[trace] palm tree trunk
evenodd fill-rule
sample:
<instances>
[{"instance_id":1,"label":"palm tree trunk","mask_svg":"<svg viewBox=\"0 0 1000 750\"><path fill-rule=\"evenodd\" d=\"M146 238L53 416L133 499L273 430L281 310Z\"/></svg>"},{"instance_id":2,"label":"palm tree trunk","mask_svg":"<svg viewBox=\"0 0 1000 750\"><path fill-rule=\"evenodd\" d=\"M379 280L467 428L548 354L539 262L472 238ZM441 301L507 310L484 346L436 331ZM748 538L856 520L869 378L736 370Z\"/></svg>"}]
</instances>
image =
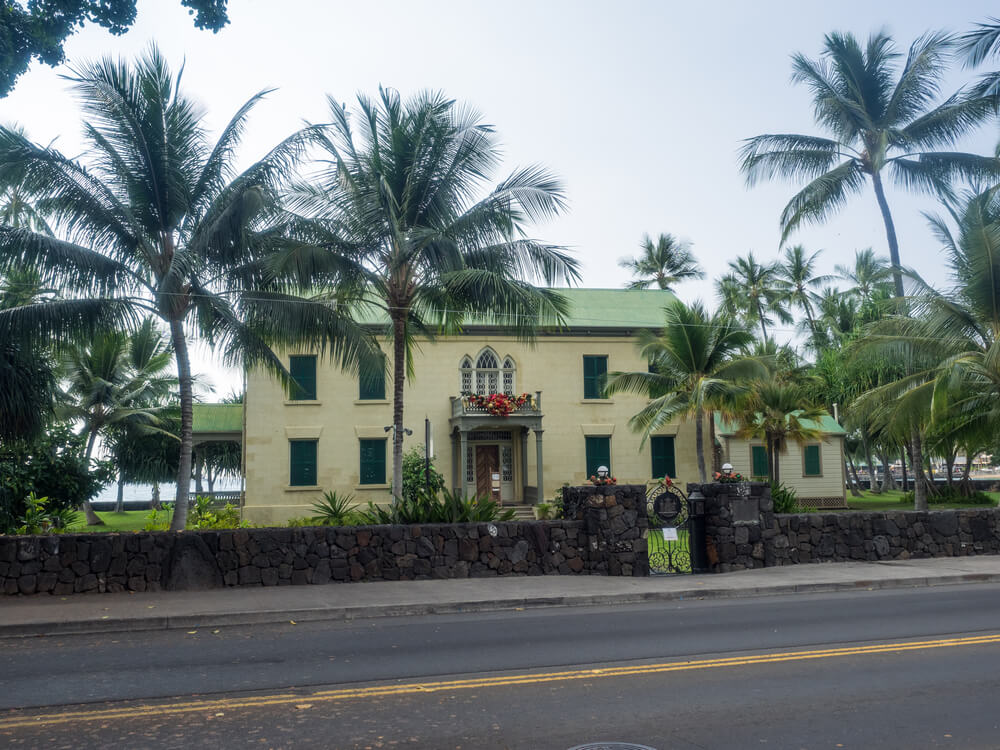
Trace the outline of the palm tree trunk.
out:
<instances>
[{"instance_id":1,"label":"palm tree trunk","mask_svg":"<svg viewBox=\"0 0 1000 750\"><path fill-rule=\"evenodd\" d=\"M919 511L927 510L927 502L926 485L921 480L923 476L922 438L918 429L913 429L910 447L912 454L911 462L914 467L915 476L914 479L914 509Z\"/></svg>"},{"instance_id":2,"label":"palm tree trunk","mask_svg":"<svg viewBox=\"0 0 1000 750\"><path fill-rule=\"evenodd\" d=\"M88 526L103 525L105 524L95 513L89 499L84 499L82 506ZM84 464L89 473L90 468L90 460L97 436L97 431L92 429L89 432L85 451Z\"/></svg>"},{"instance_id":3,"label":"palm tree trunk","mask_svg":"<svg viewBox=\"0 0 1000 750\"><path fill-rule=\"evenodd\" d=\"M869 477L869 491L873 494L879 494L880 491L876 484L875 470L873 461L874 457L869 439L866 432L862 432L862 443L865 453L865 457L867 462Z\"/></svg>"},{"instance_id":4,"label":"palm tree trunk","mask_svg":"<svg viewBox=\"0 0 1000 750\"><path fill-rule=\"evenodd\" d=\"M952 448L945 458L945 466L947 474L946 479L946 484L950 491L954 488L953 476L955 460L957 453L957 448Z\"/></svg>"},{"instance_id":5,"label":"palm tree trunk","mask_svg":"<svg viewBox=\"0 0 1000 750\"><path fill-rule=\"evenodd\" d=\"M907 451L905 444L900 450L900 454L902 473L902 490L904 493L909 491L909 485L907 473L907 459L906 455Z\"/></svg>"},{"instance_id":6,"label":"palm tree trunk","mask_svg":"<svg viewBox=\"0 0 1000 750\"><path fill-rule=\"evenodd\" d=\"M160 497L160 487L158 481L154 481L152 484L151 507L154 510L161 510L162 508Z\"/></svg>"},{"instance_id":7,"label":"palm tree trunk","mask_svg":"<svg viewBox=\"0 0 1000 750\"><path fill-rule=\"evenodd\" d=\"M172 319L170 323L171 337L178 369L181 414L180 437L180 450L174 510L170 531L183 531L186 525L192 465L193 435L193 382L187 345L182 320Z\"/></svg>"},{"instance_id":8,"label":"palm tree trunk","mask_svg":"<svg viewBox=\"0 0 1000 750\"><path fill-rule=\"evenodd\" d=\"M402 499L402 462L404 429L403 425L406 345L405 341L406 329L406 322L405 313L401 314L394 310L391 316L393 328L393 415L392 491L395 503Z\"/></svg>"},{"instance_id":9,"label":"palm tree trunk","mask_svg":"<svg viewBox=\"0 0 1000 750\"><path fill-rule=\"evenodd\" d=\"M194 464L195 492L196 497L203 495L203 489L202 476L203 464L200 456L192 459Z\"/></svg>"},{"instance_id":10,"label":"palm tree trunk","mask_svg":"<svg viewBox=\"0 0 1000 750\"><path fill-rule=\"evenodd\" d=\"M696 411L695 417L696 425L696 454L700 480L702 484L707 483L707 476L705 462L703 440L703 431L704 411L700 406Z\"/></svg>"},{"instance_id":11,"label":"palm tree trunk","mask_svg":"<svg viewBox=\"0 0 1000 750\"><path fill-rule=\"evenodd\" d=\"M756 304L764 341L766 343L768 339L767 332L764 320L764 313L758 300L757 306Z\"/></svg>"},{"instance_id":12,"label":"palm tree trunk","mask_svg":"<svg viewBox=\"0 0 1000 750\"><path fill-rule=\"evenodd\" d=\"M875 194L884 221L892 266L895 294L896 298L903 298L904 292L901 271L899 249L894 225L885 196L879 172L875 172L872 176Z\"/></svg>"},{"instance_id":13,"label":"palm tree trunk","mask_svg":"<svg viewBox=\"0 0 1000 750\"><path fill-rule=\"evenodd\" d=\"M845 474L847 477L851 493L853 497L863 497L859 487L859 482L856 470L853 464L849 459L849 457L845 457L844 462Z\"/></svg>"},{"instance_id":14,"label":"palm tree trunk","mask_svg":"<svg viewBox=\"0 0 1000 750\"><path fill-rule=\"evenodd\" d=\"M773 444L773 473L772 480L774 484L780 484L780 471L779 462L780 460L777 440L775 440Z\"/></svg>"},{"instance_id":15,"label":"palm tree trunk","mask_svg":"<svg viewBox=\"0 0 1000 750\"><path fill-rule=\"evenodd\" d=\"M124 513L124 489L125 481L123 469L119 469L119 474L117 484L117 495L115 509L115 513Z\"/></svg>"}]
</instances>

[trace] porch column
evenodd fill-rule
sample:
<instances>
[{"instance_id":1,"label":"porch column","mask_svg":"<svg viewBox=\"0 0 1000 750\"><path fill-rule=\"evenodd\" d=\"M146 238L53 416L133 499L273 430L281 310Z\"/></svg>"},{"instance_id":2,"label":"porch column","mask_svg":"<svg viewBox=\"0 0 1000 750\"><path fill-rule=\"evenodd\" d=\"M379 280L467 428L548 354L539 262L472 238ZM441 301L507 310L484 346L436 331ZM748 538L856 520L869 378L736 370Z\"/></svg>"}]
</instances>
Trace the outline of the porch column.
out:
<instances>
[{"instance_id":1,"label":"porch column","mask_svg":"<svg viewBox=\"0 0 1000 750\"><path fill-rule=\"evenodd\" d=\"M526 492L528 468L528 455L527 442L529 431L527 427L521 429L520 440L520 450L522 461L521 482L522 490L520 503L526 503Z\"/></svg>"},{"instance_id":2,"label":"porch column","mask_svg":"<svg viewBox=\"0 0 1000 750\"><path fill-rule=\"evenodd\" d=\"M536 446L536 453L537 491L537 498L536 502L544 502L545 497L544 493L543 474L543 447L542 436L543 430L537 428L534 430Z\"/></svg>"},{"instance_id":3,"label":"porch column","mask_svg":"<svg viewBox=\"0 0 1000 750\"><path fill-rule=\"evenodd\" d=\"M467 431L463 428L459 426L460 446L460 460L459 493L464 496L468 465L467 442L468 444Z\"/></svg>"}]
</instances>

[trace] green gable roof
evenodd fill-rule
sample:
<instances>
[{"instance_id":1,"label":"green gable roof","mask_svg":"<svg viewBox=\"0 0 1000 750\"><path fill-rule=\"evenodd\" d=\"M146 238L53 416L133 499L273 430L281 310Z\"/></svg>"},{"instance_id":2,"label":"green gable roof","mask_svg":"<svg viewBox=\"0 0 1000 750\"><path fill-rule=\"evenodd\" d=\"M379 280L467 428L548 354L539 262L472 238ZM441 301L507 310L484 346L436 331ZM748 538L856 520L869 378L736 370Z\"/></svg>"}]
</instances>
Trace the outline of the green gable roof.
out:
<instances>
[{"instance_id":1,"label":"green gable roof","mask_svg":"<svg viewBox=\"0 0 1000 750\"><path fill-rule=\"evenodd\" d=\"M630 330L640 328L659 328L663 326L663 310L666 304L675 299L674 295L659 289L648 290L572 288L554 290L566 298L570 307L564 328L592 330ZM388 325L388 320L384 312L373 305L357 315L358 322L368 325ZM465 324L466 328L494 327L493 323L481 319L469 318Z\"/></svg>"},{"instance_id":2,"label":"green gable roof","mask_svg":"<svg viewBox=\"0 0 1000 750\"><path fill-rule=\"evenodd\" d=\"M193 404L193 432L197 434L216 433L241 433L243 429L243 404Z\"/></svg>"},{"instance_id":3,"label":"green gable roof","mask_svg":"<svg viewBox=\"0 0 1000 750\"><path fill-rule=\"evenodd\" d=\"M836 422L832 416L827 413L817 421L805 419L799 420L804 428L812 430L819 430L825 434L834 435L846 435L846 431ZM738 428L735 424L723 419L720 414L716 412L714 416L716 434L720 436L731 436L735 434Z\"/></svg>"}]
</instances>

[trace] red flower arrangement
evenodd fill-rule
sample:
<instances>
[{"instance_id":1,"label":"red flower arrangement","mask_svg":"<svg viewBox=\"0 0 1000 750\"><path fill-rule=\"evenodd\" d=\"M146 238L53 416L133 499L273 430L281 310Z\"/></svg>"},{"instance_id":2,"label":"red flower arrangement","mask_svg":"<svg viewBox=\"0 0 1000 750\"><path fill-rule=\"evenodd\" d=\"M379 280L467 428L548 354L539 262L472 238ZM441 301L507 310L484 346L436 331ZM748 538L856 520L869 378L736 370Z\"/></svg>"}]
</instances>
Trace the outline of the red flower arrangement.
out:
<instances>
[{"instance_id":1,"label":"red flower arrangement","mask_svg":"<svg viewBox=\"0 0 1000 750\"><path fill-rule=\"evenodd\" d=\"M589 480L593 485L598 486L603 486L616 485L617 481L616 477L607 477L601 478L591 474Z\"/></svg>"},{"instance_id":2,"label":"red flower arrangement","mask_svg":"<svg viewBox=\"0 0 1000 750\"><path fill-rule=\"evenodd\" d=\"M493 393L486 395L470 394L467 398L470 406L483 408L491 415L502 417L508 416L514 411L532 402L532 396L526 392L516 396L511 396L501 393Z\"/></svg>"},{"instance_id":3,"label":"red flower arrangement","mask_svg":"<svg viewBox=\"0 0 1000 750\"><path fill-rule=\"evenodd\" d=\"M669 488L673 486L673 481L669 476L665 475L659 481L659 485Z\"/></svg>"},{"instance_id":4,"label":"red flower arrangement","mask_svg":"<svg viewBox=\"0 0 1000 750\"><path fill-rule=\"evenodd\" d=\"M714 481L721 483L741 483L747 480L739 473L724 474L716 471L713 475Z\"/></svg>"}]
</instances>

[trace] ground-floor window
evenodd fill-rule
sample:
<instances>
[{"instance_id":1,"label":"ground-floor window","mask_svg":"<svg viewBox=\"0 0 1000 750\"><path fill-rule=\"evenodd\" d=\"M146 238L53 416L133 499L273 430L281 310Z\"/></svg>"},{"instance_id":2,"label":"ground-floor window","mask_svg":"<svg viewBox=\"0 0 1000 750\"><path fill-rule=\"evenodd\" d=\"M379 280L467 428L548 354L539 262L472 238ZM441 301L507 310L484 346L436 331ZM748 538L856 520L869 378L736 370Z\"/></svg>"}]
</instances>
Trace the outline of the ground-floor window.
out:
<instances>
[{"instance_id":1,"label":"ground-floor window","mask_svg":"<svg viewBox=\"0 0 1000 750\"><path fill-rule=\"evenodd\" d=\"M317 440L289 440L290 465L289 486L315 486L317 482Z\"/></svg>"},{"instance_id":2,"label":"ground-floor window","mask_svg":"<svg viewBox=\"0 0 1000 750\"><path fill-rule=\"evenodd\" d=\"M752 469L751 476L754 478L765 478L769 476L767 452L765 447L761 445L751 445Z\"/></svg>"},{"instance_id":3,"label":"ground-floor window","mask_svg":"<svg viewBox=\"0 0 1000 750\"><path fill-rule=\"evenodd\" d=\"M386 457L387 439L360 439L360 485L381 485L386 483Z\"/></svg>"},{"instance_id":4,"label":"ground-floor window","mask_svg":"<svg viewBox=\"0 0 1000 750\"><path fill-rule=\"evenodd\" d=\"M656 478L661 478L665 476L676 478L676 470L674 440L674 436L655 436L650 439L651 465L651 477Z\"/></svg>"},{"instance_id":5,"label":"ground-floor window","mask_svg":"<svg viewBox=\"0 0 1000 750\"><path fill-rule=\"evenodd\" d=\"M596 476L599 467L606 466L611 473L610 444L610 437L586 437L586 476Z\"/></svg>"},{"instance_id":6,"label":"ground-floor window","mask_svg":"<svg viewBox=\"0 0 1000 750\"><path fill-rule=\"evenodd\" d=\"M820 444L808 444L803 447L803 476L822 476L821 455Z\"/></svg>"}]
</instances>

